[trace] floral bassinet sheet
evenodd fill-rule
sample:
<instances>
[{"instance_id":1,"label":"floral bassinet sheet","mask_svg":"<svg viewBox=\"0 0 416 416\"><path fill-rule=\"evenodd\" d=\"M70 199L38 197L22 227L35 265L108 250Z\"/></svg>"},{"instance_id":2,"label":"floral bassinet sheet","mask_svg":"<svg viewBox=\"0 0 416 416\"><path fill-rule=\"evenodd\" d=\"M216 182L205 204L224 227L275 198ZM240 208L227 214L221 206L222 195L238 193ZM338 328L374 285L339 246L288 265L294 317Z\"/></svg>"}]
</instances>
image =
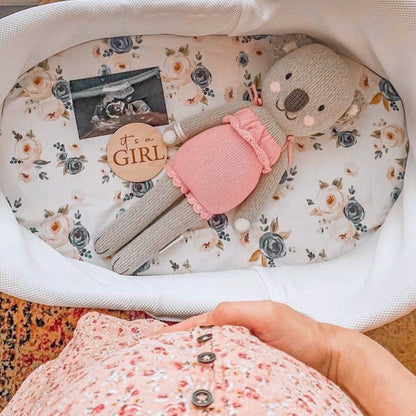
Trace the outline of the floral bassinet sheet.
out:
<instances>
[{"instance_id":1,"label":"floral bassinet sheet","mask_svg":"<svg viewBox=\"0 0 416 416\"><path fill-rule=\"evenodd\" d=\"M62 52L42 62L19 78L5 103L1 125L0 164L1 168L0 187L7 197L19 223L66 256L108 267L111 263L94 253L92 241L105 225L152 189L158 178L142 182L126 182L114 175L106 161L107 130L101 127L85 133L73 102L74 81L150 68L159 68L166 109L166 119L158 124L164 124L243 97L247 99L246 89L254 84L260 92L262 78L272 64L274 55L287 52L296 46L297 36L187 37L158 35L154 36L125 36L88 42ZM295 143L292 167L287 171L249 233L239 234L231 227L233 213L219 213L195 230L190 230L157 257L136 272L143 274L165 274L175 272L211 271L246 267L255 264L270 268L286 264L303 264L323 261L342 255L367 239L382 223L401 190L405 171L408 148L402 103L393 86L363 66L350 61L355 76L357 105L349 115L352 127L346 130L336 126L310 137L298 137ZM97 120L102 109L96 108L93 113ZM175 149L171 149L168 157L174 157Z\"/></svg>"}]
</instances>

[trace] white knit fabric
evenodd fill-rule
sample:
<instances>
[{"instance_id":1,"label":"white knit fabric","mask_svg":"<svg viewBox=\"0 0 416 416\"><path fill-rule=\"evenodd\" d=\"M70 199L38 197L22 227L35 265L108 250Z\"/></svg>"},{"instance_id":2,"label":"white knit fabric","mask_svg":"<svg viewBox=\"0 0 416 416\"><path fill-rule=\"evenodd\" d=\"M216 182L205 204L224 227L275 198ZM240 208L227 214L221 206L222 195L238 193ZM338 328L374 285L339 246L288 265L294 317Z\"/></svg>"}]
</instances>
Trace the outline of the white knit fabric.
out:
<instances>
[{"instance_id":1,"label":"white knit fabric","mask_svg":"<svg viewBox=\"0 0 416 416\"><path fill-rule=\"evenodd\" d=\"M6 201L0 192L0 290L17 297L47 304L145 310L156 317L178 319L210 309L223 300L272 299L287 303L316 319L362 330L375 327L406 313L416 306L415 264L416 260L416 168L413 150L416 127L416 1L388 0L315 0L165 0L79 0L62 2L27 10L0 20L0 104L18 76L35 64L59 51L88 40L120 35L168 33L185 35L224 34L249 34L304 32L321 39L339 51L360 61L392 82L403 100L406 110L410 152L403 192L381 228L371 239L349 254L329 262L304 266L287 266L276 269L257 269L173 276L123 277L93 265L66 259L29 232L19 227Z\"/></svg>"}]
</instances>

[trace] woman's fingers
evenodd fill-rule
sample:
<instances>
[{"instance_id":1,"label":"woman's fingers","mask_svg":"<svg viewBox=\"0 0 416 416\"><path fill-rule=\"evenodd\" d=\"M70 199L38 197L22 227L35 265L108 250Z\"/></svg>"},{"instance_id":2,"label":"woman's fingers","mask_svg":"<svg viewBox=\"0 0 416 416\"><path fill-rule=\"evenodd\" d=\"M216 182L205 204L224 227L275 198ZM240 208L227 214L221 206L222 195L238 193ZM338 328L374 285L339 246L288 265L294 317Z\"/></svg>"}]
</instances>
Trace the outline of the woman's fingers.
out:
<instances>
[{"instance_id":1,"label":"woman's fingers","mask_svg":"<svg viewBox=\"0 0 416 416\"><path fill-rule=\"evenodd\" d=\"M211 318L214 324L219 326L226 325L230 325L243 326L255 333L265 319L268 320L272 312L270 307L272 302L264 301L244 301L242 302L224 302L219 304L212 312Z\"/></svg>"},{"instance_id":2,"label":"woman's fingers","mask_svg":"<svg viewBox=\"0 0 416 416\"><path fill-rule=\"evenodd\" d=\"M222 302L212 311L193 317L176 324L163 329L154 334L160 334L170 332L184 331L200 325L215 325L219 326L228 325L244 326L254 333L259 330L264 326L264 321L271 317L275 308L273 302L263 301L249 301L247 302Z\"/></svg>"},{"instance_id":3,"label":"woman's fingers","mask_svg":"<svg viewBox=\"0 0 416 416\"><path fill-rule=\"evenodd\" d=\"M211 312L208 312L201 315L199 315L192 317L177 324L172 325L164 328L154 333L154 335L159 335L165 333L172 332L185 331L200 325L208 324L207 322L207 318L210 313Z\"/></svg>"}]
</instances>

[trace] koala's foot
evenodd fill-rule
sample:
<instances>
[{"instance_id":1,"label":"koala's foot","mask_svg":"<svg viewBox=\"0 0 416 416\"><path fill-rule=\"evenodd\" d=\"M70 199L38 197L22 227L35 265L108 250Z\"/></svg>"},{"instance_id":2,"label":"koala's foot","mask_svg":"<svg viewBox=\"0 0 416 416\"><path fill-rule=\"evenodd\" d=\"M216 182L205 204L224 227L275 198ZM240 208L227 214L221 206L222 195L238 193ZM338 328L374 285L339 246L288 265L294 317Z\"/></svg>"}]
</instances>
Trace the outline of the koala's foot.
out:
<instances>
[{"instance_id":1,"label":"koala's foot","mask_svg":"<svg viewBox=\"0 0 416 416\"><path fill-rule=\"evenodd\" d=\"M190 228L198 224L201 220L200 216L194 211L185 198L180 203L175 206L147 228L145 229L132 241L115 254L112 261L112 267L114 271L120 274L131 275L140 268L143 264L152 259L165 247L184 232Z\"/></svg>"},{"instance_id":2,"label":"koala's foot","mask_svg":"<svg viewBox=\"0 0 416 416\"><path fill-rule=\"evenodd\" d=\"M234 223L234 227L237 232L242 233L249 231L251 225L250 221L244 218L238 218Z\"/></svg>"}]
</instances>

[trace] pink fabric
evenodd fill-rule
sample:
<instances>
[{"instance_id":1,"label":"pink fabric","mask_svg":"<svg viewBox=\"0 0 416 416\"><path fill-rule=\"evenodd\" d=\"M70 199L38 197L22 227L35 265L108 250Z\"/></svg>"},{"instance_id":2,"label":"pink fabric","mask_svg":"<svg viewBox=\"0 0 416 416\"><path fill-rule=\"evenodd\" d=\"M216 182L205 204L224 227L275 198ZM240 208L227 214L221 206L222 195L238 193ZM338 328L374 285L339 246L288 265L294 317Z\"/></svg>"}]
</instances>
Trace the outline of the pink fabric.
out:
<instances>
[{"instance_id":1,"label":"pink fabric","mask_svg":"<svg viewBox=\"0 0 416 416\"><path fill-rule=\"evenodd\" d=\"M293 143L294 139L295 141L295 136L291 135L288 135L285 143L283 147L282 146L282 151L284 151L287 147L288 151L288 166L290 167L292 163L292 159Z\"/></svg>"},{"instance_id":2,"label":"pink fabric","mask_svg":"<svg viewBox=\"0 0 416 416\"><path fill-rule=\"evenodd\" d=\"M260 97L255 84L253 84L249 89L248 87L247 92L249 96L250 100L254 105L258 106L262 106L263 102L262 98Z\"/></svg>"},{"instance_id":3,"label":"pink fabric","mask_svg":"<svg viewBox=\"0 0 416 416\"><path fill-rule=\"evenodd\" d=\"M180 147L171 164L165 166L168 176L173 179L174 185L180 188L196 212L200 214L203 219L209 219L212 215L224 213L236 207L247 198L250 193L254 190L262 173L267 173L280 156L282 150L250 108L246 108L224 118L224 124L207 130L190 139Z\"/></svg>"},{"instance_id":4,"label":"pink fabric","mask_svg":"<svg viewBox=\"0 0 416 416\"><path fill-rule=\"evenodd\" d=\"M233 326L215 327L209 329L195 328L189 331L154 336L150 334L166 325L156 321L142 320L129 322L94 312L86 315L80 319L74 337L57 359L42 365L29 376L3 412L1 416L77 416L81 415L116 416L180 416L184 415L293 416L317 415L322 416L342 416L361 415L360 411L341 389L314 370L284 353L263 343L245 328ZM191 401L192 393L199 388L208 389L214 396L214 402L206 408L196 408ZM202 364L197 361L197 355L209 351L214 352L217 358L212 364ZM209 332L213 334L212 340L205 343L199 343L196 337Z\"/></svg>"}]
</instances>

